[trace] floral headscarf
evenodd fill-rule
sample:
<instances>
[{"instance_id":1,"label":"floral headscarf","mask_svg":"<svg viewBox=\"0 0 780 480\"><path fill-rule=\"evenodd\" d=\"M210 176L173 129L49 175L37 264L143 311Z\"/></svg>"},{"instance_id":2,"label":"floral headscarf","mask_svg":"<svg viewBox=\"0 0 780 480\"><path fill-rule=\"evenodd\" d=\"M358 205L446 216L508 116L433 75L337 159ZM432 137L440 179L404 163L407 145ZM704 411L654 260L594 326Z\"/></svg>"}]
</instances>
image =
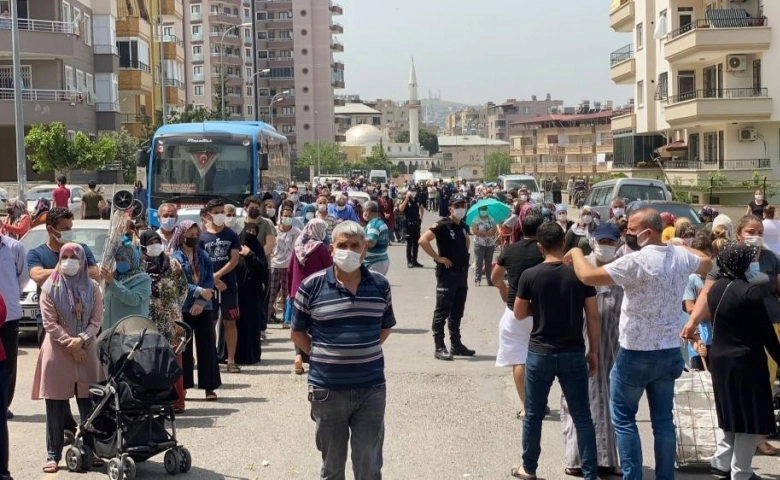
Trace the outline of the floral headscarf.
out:
<instances>
[{"instance_id":1,"label":"floral headscarf","mask_svg":"<svg viewBox=\"0 0 780 480\"><path fill-rule=\"evenodd\" d=\"M306 214L309 213L316 215L316 206L313 204L308 204L303 206L302 211L302 218L301 216L304 226L310 221L306 218Z\"/></svg>"},{"instance_id":2,"label":"floral headscarf","mask_svg":"<svg viewBox=\"0 0 780 480\"><path fill-rule=\"evenodd\" d=\"M303 232L296 240L294 247L294 251L299 262L304 265L309 256L324 242L327 231L328 224L323 220L318 218L314 218L306 224Z\"/></svg>"},{"instance_id":3,"label":"floral headscarf","mask_svg":"<svg viewBox=\"0 0 780 480\"><path fill-rule=\"evenodd\" d=\"M170 268L170 260L167 254L163 253L156 257L151 257L146 254L143 255L143 268L149 276L151 280L152 290L152 297L159 298L160 294L159 287L159 283L162 278ZM158 233L153 230L144 230L140 236L140 245L144 248L156 241L161 244L162 240Z\"/></svg>"},{"instance_id":4,"label":"floral headscarf","mask_svg":"<svg viewBox=\"0 0 780 480\"><path fill-rule=\"evenodd\" d=\"M53 272L44 284L42 290L52 301L62 322L71 336L75 336L85 331L88 325L94 302L95 287L94 283L89 277L87 260L83 247L76 243L67 243L61 247L59 254L59 261ZM62 271L62 260L64 256L75 254L80 264L78 273L73 276L65 275Z\"/></svg>"},{"instance_id":5,"label":"floral headscarf","mask_svg":"<svg viewBox=\"0 0 780 480\"><path fill-rule=\"evenodd\" d=\"M118 261L122 261L127 262L130 266L129 270L124 273L120 273L116 269L114 273L114 278L119 281L124 281L141 273L144 273L144 269L141 260L141 252L139 247L133 244L133 239L129 234L124 237L122 244L117 250L114 258Z\"/></svg>"},{"instance_id":6,"label":"floral headscarf","mask_svg":"<svg viewBox=\"0 0 780 480\"><path fill-rule=\"evenodd\" d=\"M175 229L169 245L171 251L181 250L182 245L183 245L186 232L192 228L193 226L197 228L200 234L200 227L195 222L188 220L183 220ZM198 258L198 248L193 248L193 256L192 267L193 275L197 277L199 275L198 268L199 263Z\"/></svg>"},{"instance_id":7,"label":"floral headscarf","mask_svg":"<svg viewBox=\"0 0 780 480\"><path fill-rule=\"evenodd\" d=\"M739 279L746 280L746 273L751 263L759 252L760 248L756 246L750 246L735 242L729 242L719 250L716 261L721 275L732 280Z\"/></svg>"}]
</instances>

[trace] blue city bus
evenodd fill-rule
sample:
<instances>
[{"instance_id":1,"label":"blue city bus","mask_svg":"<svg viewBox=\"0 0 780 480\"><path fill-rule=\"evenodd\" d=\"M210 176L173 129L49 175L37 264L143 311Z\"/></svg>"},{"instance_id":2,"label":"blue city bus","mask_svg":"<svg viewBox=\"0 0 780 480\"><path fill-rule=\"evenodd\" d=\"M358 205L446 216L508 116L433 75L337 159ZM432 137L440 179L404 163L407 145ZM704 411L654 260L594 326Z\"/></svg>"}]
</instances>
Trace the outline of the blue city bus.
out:
<instances>
[{"instance_id":1,"label":"blue city bus","mask_svg":"<svg viewBox=\"0 0 780 480\"><path fill-rule=\"evenodd\" d=\"M288 140L271 126L262 122L240 121L230 122L209 121L201 123L170 124L161 127L155 132L149 149L139 151L138 166L145 171L149 225L158 228L157 211L160 204L167 202L175 204L180 208L200 207L213 198L218 198L240 207L247 196L256 195L264 190L272 190L276 184L289 181L291 170Z\"/></svg>"}]
</instances>

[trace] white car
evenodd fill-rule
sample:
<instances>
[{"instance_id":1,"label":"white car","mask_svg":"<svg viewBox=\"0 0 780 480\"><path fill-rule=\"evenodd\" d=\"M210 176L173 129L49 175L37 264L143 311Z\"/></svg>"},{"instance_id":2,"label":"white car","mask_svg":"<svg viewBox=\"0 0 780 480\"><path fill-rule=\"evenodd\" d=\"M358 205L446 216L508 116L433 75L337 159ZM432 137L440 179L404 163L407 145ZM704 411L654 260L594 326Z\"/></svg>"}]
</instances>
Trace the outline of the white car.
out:
<instances>
[{"instance_id":1,"label":"white car","mask_svg":"<svg viewBox=\"0 0 780 480\"><path fill-rule=\"evenodd\" d=\"M358 201L361 206L364 206L367 202L371 200L370 196L368 193L360 191L348 191L346 193L348 200L355 199ZM345 194L340 191L334 191L333 195L336 201Z\"/></svg>"},{"instance_id":2,"label":"white car","mask_svg":"<svg viewBox=\"0 0 780 480\"><path fill-rule=\"evenodd\" d=\"M107 237L110 222L106 220L78 220L73 222L73 241L79 243L87 245L92 252L97 262L101 261ZM22 332L37 332L36 318L39 311L39 303L38 288L34 281L30 280L22 293L21 302L23 315L19 325ZM49 237L45 225L40 225L30 230L20 241L27 252L45 243Z\"/></svg>"},{"instance_id":3,"label":"white car","mask_svg":"<svg viewBox=\"0 0 780 480\"><path fill-rule=\"evenodd\" d=\"M52 197L52 191L58 187L52 183L47 185L37 185L28 190L26 194L26 199L28 212L34 213L37 202L41 197L46 198L53 202ZM80 218L81 201L82 197L86 190L83 186L68 186L71 193L68 208L73 213L75 218Z\"/></svg>"}]
</instances>

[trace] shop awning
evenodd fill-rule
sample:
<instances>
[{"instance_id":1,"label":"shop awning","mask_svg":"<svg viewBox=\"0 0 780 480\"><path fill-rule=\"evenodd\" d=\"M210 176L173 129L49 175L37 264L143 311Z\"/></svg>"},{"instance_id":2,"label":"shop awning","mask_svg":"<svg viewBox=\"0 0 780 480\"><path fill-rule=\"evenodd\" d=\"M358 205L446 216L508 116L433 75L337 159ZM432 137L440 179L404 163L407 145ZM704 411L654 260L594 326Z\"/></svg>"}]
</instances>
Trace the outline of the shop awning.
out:
<instances>
[{"instance_id":1,"label":"shop awning","mask_svg":"<svg viewBox=\"0 0 780 480\"><path fill-rule=\"evenodd\" d=\"M688 150L687 143L683 140L678 140L680 141L675 141L663 146L656 149L655 152L657 155L663 158L681 157L686 155Z\"/></svg>"}]
</instances>

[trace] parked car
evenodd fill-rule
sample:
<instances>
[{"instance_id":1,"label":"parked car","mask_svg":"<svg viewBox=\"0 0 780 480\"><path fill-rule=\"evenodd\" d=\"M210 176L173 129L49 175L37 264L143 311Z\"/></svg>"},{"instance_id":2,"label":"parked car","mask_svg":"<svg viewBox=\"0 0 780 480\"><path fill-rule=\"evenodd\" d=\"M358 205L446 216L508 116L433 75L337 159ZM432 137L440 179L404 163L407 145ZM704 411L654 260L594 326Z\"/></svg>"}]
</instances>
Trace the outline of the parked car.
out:
<instances>
[{"instance_id":1,"label":"parked car","mask_svg":"<svg viewBox=\"0 0 780 480\"><path fill-rule=\"evenodd\" d=\"M508 191L514 189L518 189L522 186L526 186L533 200L538 203L543 202L545 197L543 189L541 189L535 177L529 175L510 174L498 176L498 183L504 191Z\"/></svg>"},{"instance_id":2,"label":"parked car","mask_svg":"<svg viewBox=\"0 0 780 480\"><path fill-rule=\"evenodd\" d=\"M93 253L97 262L101 262L110 222L105 220L75 220L73 226L73 241L87 245ZM39 298L37 285L30 279L22 294L21 303L23 316L20 321L20 332L37 332L36 317L39 310ZM45 225L39 225L31 230L20 240L27 252L45 243L49 237Z\"/></svg>"},{"instance_id":3,"label":"parked car","mask_svg":"<svg viewBox=\"0 0 780 480\"><path fill-rule=\"evenodd\" d=\"M695 209L690 205L684 202L666 201L636 201L627 204L626 213L629 214L636 209L644 207L649 207L654 209L660 213L668 212L676 218L686 218L690 220L693 227L697 230L704 227Z\"/></svg>"},{"instance_id":4,"label":"parked car","mask_svg":"<svg viewBox=\"0 0 780 480\"><path fill-rule=\"evenodd\" d=\"M583 202L597 212L602 220L610 218L611 200L616 197L621 197L627 204L638 201L642 202L671 201L671 194L663 181L658 180L635 178L620 178L600 182L593 185Z\"/></svg>"},{"instance_id":5,"label":"parked car","mask_svg":"<svg viewBox=\"0 0 780 480\"><path fill-rule=\"evenodd\" d=\"M43 197L53 201L52 198L52 192L58 186L53 184L47 185L37 185L27 191L26 196L27 207L29 212L33 213L39 199ZM82 197L85 192L85 188L80 186L68 186L71 192L68 208L74 214L75 218L80 218L81 200Z\"/></svg>"},{"instance_id":6,"label":"parked car","mask_svg":"<svg viewBox=\"0 0 780 480\"><path fill-rule=\"evenodd\" d=\"M361 207L370 200L370 196L368 193L357 191L347 191L346 194L349 200L353 199L357 199ZM335 200L338 200L345 192L337 191L333 193Z\"/></svg>"}]
</instances>

